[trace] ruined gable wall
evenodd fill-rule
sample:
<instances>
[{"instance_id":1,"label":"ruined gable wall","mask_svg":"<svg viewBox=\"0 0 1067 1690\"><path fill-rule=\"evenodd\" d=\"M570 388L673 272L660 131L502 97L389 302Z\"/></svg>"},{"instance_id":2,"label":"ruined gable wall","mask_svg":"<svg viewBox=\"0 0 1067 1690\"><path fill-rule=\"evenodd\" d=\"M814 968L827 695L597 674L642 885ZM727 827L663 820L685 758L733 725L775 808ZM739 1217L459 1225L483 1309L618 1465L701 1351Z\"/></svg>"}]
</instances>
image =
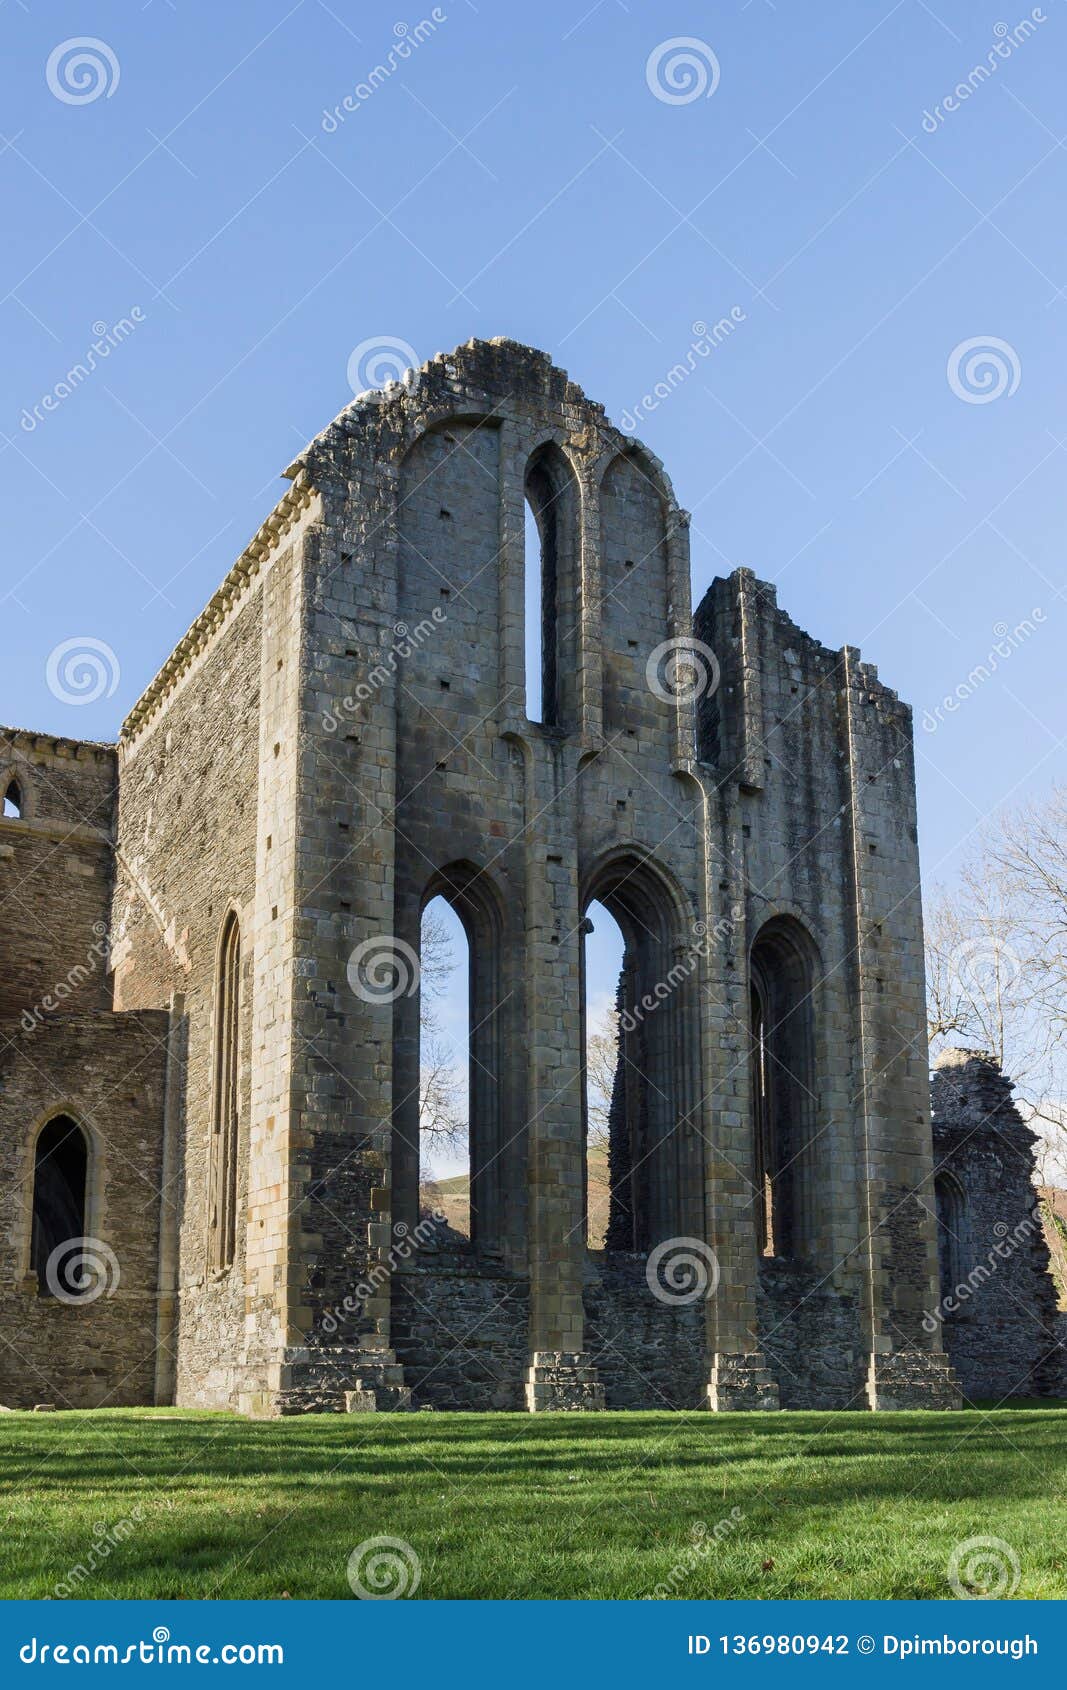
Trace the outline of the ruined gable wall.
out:
<instances>
[{"instance_id":1,"label":"ruined gable wall","mask_svg":"<svg viewBox=\"0 0 1067 1690\"><path fill-rule=\"evenodd\" d=\"M106 952L106 931L112 882L112 846L116 792L116 753L111 747L0 728L0 799L14 777L23 793L23 817L17 820L0 818L0 914L4 935L0 984L0 1023L24 1021L27 1026L53 1013L106 1007L110 1002Z\"/></svg>"},{"instance_id":2,"label":"ruined gable wall","mask_svg":"<svg viewBox=\"0 0 1067 1690\"><path fill-rule=\"evenodd\" d=\"M1034 1182L1036 1137L1024 1123L1011 1095L1011 1083L991 1058L980 1052L947 1050L938 1058L932 1080L934 1155L942 1270L938 1299L926 1316L943 1331L945 1347L969 1400L1067 1395L1067 1351Z\"/></svg>"}]
</instances>

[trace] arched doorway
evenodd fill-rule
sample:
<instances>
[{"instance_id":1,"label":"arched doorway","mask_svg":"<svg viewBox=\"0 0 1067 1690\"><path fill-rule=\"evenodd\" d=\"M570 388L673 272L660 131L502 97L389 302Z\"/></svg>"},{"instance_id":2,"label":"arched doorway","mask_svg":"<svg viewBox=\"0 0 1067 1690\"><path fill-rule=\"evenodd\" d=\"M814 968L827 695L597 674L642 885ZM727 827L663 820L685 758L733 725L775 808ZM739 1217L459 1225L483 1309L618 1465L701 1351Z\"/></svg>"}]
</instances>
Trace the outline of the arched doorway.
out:
<instances>
[{"instance_id":1,"label":"arched doorway","mask_svg":"<svg viewBox=\"0 0 1067 1690\"><path fill-rule=\"evenodd\" d=\"M625 851L599 865L586 890L585 909L601 904L617 924L623 943L622 969L618 983L618 1054L609 1112L607 1249L646 1252L670 1237L704 1236L703 1140L699 1130L699 1043L698 976L701 946L686 923L681 900L663 873L644 857ZM588 1067L588 1027L582 1029Z\"/></svg>"}]
</instances>

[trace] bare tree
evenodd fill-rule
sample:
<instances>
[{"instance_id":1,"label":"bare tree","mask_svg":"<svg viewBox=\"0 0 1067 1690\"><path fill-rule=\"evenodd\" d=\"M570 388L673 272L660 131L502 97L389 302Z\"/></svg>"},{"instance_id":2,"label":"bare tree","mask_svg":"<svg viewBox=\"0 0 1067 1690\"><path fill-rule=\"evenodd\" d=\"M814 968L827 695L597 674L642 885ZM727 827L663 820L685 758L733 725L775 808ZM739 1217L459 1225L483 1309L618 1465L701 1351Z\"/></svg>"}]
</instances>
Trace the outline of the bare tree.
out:
<instances>
[{"instance_id":1,"label":"bare tree","mask_svg":"<svg viewBox=\"0 0 1067 1690\"><path fill-rule=\"evenodd\" d=\"M468 1128L465 1087L457 1065L455 1048L444 1037L435 1003L446 994L456 968L451 937L438 912L431 907L423 918L420 962L420 1126L424 1148L432 1154L456 1152L466 1147Z\"/></svg>"},{"instance_id":2,"label":"bare tree","mask_svg":"<svg viewBox=\"0 0 1067 1690\"><path fill-rule=\"evenodd\" d=\"M926 912L928 1015L930 1039L935 1051L949 1042L989 1050L1013 1080L1036 1129L1045 1130L1054 1161L1063 1130L1063 1102L1067 1092L1067 788L1057 787L1047 800L994 818L964 866L955 889L935 893Z\"/></svg>"},{"instance_id":3,"label":"bare tree","mask_svg":"<svg viewBox=\"0 0 1067 1690\"><path fill-rule=\"evenodd\" d=\"M610 1106L618 1057L618 1026L616 1011L609 1004L587 1030L585 1061L588 1140L591 1145L608 1145Z\"/></svg>"}]
</instances>

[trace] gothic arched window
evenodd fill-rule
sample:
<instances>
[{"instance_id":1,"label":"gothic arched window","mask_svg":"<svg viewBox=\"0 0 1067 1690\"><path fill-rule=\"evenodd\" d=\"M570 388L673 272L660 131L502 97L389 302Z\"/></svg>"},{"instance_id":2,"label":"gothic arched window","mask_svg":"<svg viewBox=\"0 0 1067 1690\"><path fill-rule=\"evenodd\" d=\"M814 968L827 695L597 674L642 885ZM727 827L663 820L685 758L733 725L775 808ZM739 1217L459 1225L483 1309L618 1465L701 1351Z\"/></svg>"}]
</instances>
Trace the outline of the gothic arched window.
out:
<instances>
[{"instance_id":1,"label":"gothic arched window","mask_svg":"<svg viewBox=\"0 0 1067 1690\"><path fill-rule=\"evenodd\" d=\"M215 1051L214 1096L209 1164L208 1268L222 1271L233 1263L236 1241L237 1161L240 1080L239 1069L240 980L241 955L240 928L236 913L230 912L223 927L218 954L215 1008Z\"/></svg>"}]
</instances>

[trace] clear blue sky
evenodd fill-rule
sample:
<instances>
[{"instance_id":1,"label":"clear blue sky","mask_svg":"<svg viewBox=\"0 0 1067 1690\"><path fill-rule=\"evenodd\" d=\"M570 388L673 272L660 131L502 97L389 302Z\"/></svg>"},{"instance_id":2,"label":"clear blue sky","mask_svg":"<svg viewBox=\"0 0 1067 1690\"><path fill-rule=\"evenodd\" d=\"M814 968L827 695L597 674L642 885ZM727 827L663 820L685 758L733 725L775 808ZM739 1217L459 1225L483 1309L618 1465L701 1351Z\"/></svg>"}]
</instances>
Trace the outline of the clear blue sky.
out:
<instances>
[{"instance_id":1,"label":"clear blue sky","mask_svg":"<svg viewBox=\"0 0 1067 1690\"><path fill-rule=\"evenodd\" d=\"M28 6L3 5L3 270L5 539L0 719L78 736L107 738L282 490L277 473L347 400L351 349L366 339L403 339L423 358L475 335L506 334L548 350L619 419L689 351L695 323L743 312L733 332L640 426L693 515L693 592L740 563L777 582L783 606L827 644L856 643L923 716L988 656L998 628L1042 611L1033 635L933 733L918 732L922 840L928 880L949 876L968 829L1006 799L1040 794L1065 771L1063 543L1066 441L1067 151L1060 143L1067 50L1064 0L1046 0L1029 40L1011 39L1027 8L953 0L825 0L817 7L730 0L720 6L543 0L535 12L486 0L446 0L422 42L332 133L321 122L432 8L303 0ZM61 641L102 640L120 660L116 691L85 707L61 702L48 687L47 658ZM660 42L683 35L706 43L719 67L714 95L672 105L650 91L645 64ZM45 69L54 47L87 33L107 44L110 94L79 104L55 97ZM1008 390L986 403L966 403L947 378L956 347L995 336ZM102 367L51 411L33 413L104 325L143 316ZM943 100L1000 42L1006 53L953 112Z\"/></svg>"}]
</instances>

